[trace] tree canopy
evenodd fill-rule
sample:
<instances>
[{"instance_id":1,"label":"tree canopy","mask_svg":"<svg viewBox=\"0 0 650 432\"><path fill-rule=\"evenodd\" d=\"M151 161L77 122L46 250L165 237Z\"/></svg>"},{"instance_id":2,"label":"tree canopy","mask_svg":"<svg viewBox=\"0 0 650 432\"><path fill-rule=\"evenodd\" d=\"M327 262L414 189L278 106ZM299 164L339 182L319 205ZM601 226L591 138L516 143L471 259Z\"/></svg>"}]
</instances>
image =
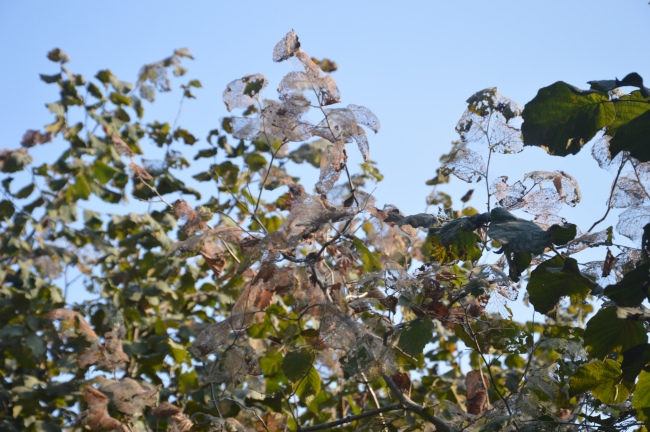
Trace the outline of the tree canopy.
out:
<instances>
[{"instance_id":1,"label":"tree canopy","mask_svg":"<svg viewBox=\"0 0 650 432\"><path fill-rule=\"evenodd\" d=\"M456 128L460 138L441 159L426 202L432 213L405 215L394 205L376 202L371 191L384 178L370 155L372 133L380 132L380 122L370 109L344 100L331 74L339 68L335 61L309 57L292 30L274 47L273 62L296 59L300 69L286 74L277 86L277 99L267 99L269 82L260 72L228 82L222 96L229 115L203 140L179 125L180 114L171 122L144 120L145 107L181 81L182 103L196 97L202 82L184 79L190 50L178 48L169 58L141 67L136 83L122 81L107 69L88 79L68 69L69 56L58 48L46 54L58 69L40 80L59 89L60 99L47 104L53 123L24 133L20 148L1 150L0 251L0 428L9 431L311 431L316 430L467 431L645 430L650 417L650 348L648 341L650 263L650 92L637 72L615 80L591 81L587 91L560 81L544 88L523 108L491 87L471 96ZM585 231L561 217L564 206L576 207L582 198L578 182L567 172L534 171L513 182L503 173L490 173L490 160L537 146L558 157L577 154L589 143L599 166L614 176L603 217ZM441 190L452 176L469 183L484 182L488 198L485 206L470 207L473 189L456 201ZM531 322L517 322L507 304L520 296L536 310ZM317 184L301 184L295 173L297 165L319 169ZM355 144L364 161L357 168L348 165L348 144ZM622 209L617 226L595 229L613 209ZM60 157L37 164L33 157L43 146ZM94 299L74 302L70 289L83 286ZM603 260L582 262L585 250L598 251ZM630 239L634 247L615 243L615 232ZM163 159L151 159L146 149L156 149ZM190 174L202 187L188 186Z\"/></svg>"}]
</instances>

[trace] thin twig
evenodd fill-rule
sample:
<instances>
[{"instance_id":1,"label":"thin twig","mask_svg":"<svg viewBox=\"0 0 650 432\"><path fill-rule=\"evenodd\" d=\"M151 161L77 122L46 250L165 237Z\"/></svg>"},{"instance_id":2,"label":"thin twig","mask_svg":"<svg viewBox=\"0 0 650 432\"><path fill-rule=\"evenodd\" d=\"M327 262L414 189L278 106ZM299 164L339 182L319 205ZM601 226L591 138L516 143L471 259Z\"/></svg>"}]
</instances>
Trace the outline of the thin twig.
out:
<instances>
[{"instance_id":1,"label":"thin twig","mask_svg":"<svg viewBox=\"0 0 650 432\"><path fill-rule=\"evenodd\" d=\"M338 420L330 422L312 426L306 427L299 427L297 431L304 431L302 432L322 430L328 429L344 424L348 423L365 418L374 416L378 414L381 416L384 412L400 410L403 410L404 408L401 403L396 403L372 410L367 411L363 413L351 416L348 416Z\"/></svg>"},{"instance_id":2,"label":"thin twig","mask_svg":"<svg viewBox=\"0 0 650 432\"><path fill-rule=\"evenodd\" d=\"M428 413L426 408L417 404L404 394L401 390L388 374L383 373L382 376L387 385L399 400L403 408L415 413L435 426L437 432L451 432L456 431L454 427L448 424L443 420Z\"/></svg>"},{"instance_id":3,"label":"thin twig","mask_svg":"<svg viewBox=\"0 0 650 432\"><path fill-rule=\"evenodd\" d=\"M607 207L607 210L604 216L593 224L589 230L587 231L588 233L592 231L594 227L606 219L612 207L612 202L616 186L620 175L622 170L628 159L624 156L612 185L610 194Z\"/></svg>"}]
</instances>

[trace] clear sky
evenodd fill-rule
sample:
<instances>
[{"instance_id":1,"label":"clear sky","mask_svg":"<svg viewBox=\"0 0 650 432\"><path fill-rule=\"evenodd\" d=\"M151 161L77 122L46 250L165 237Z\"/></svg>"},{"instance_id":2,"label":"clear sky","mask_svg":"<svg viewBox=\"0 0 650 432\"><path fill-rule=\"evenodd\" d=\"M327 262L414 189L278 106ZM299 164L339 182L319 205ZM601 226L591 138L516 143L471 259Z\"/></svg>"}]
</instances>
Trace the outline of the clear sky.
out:
<instances>
[{"instance_id":1,"label":"clear sky","mask_svg":"<svg viewBox=\"0 0 650 432\"><path fill-rule=\"evenodd\" d=\"M646 0L444 1L214 1L4 1L0 1L0 83L0 148L17 148L26 129L38 129L52 120L43 104L56 99L56 89L41 82L37 73L56 73L56 66L44 57L49 50L58 46L71 56L70 69L89 78L99 69L110 68L120 79L134 81L141 65L165 58L176 48L189 47L196 60L185 63L190 70L188 78L199 78L204 86L195 92L199 99L186 102L179 124L203 140L209 130L218 127L220 118L228 114L220 98L227 83L246 74L261 72L270 80L268 97L290 65L271 62L272 47L291 29L295 29L307 54L320 58L328 57L338 62L340 69L334 73L345 105L352 103L371 108L383 123L380 133L370 136L371 156L386 177L375 192L379 204L394 203L407 214L424 211L424 199L430 189L423 183L435 175L439 156L448 151L450 142L458 137L453 128L465 108L465 99L480 89L497 86L502 94L524 105L540 88L561 80L586 89L588 80L621 78L633 70L650 79L650 58L646 49L650 34L650 7ZM550 157L538 148L528 148L517 156L497 156L491 175L508 175L513 182L532 170L565 170L577 179L583 191L583 202L562 214L585 230L603 214L612 175L599 169L587 150L568 158ZM159 97L147 118L174 121L181 93L177 90ZM457 200L469 187L477 190L470 204L484 212L485 184L470 186L455 179L446 188ZM62 151L52 144L38 148L40 157L56 159ZM350 149L351 165L361 161L357 149ZM204 146L201 142L188 149L188 159ZM615 212L603 226L616 223Z\"/></svg>"}]
</instances>

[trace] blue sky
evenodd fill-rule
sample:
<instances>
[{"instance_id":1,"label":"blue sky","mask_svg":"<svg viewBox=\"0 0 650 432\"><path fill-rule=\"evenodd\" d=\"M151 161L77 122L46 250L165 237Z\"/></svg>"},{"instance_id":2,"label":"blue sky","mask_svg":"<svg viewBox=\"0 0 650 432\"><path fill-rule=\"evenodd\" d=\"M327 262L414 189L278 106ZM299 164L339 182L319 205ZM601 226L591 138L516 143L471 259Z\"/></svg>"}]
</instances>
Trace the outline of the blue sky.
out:
<instances>
[{"instance_id":1,"label":"blue sky","mask_svg":"<svg viewBox=\"0 0 650 432\"><path fill-rule=\"evenodd\" d=\"M291 29L295 29L307 54L320 58L328 57L338 62L340 69L334 73L345 105L352 103L371 108L383 123L380 133L370 136L371 156L386 177L375 192L379 204L393 203L406 213L423 212L425 197L430 189L423 183L435 175L439 156L449 150L449 143L458 137L453 129L465 108L465 99L480 89L497 86L502 94L524 105L542 87L561 80L586 89L588 80L621 78L633 70L650 78L650 60L645 47L650 35L650 7L645 0L507 1L285 1L218 2L214 1L107 1L0 1L0 44L3 60L0 70L0 148L17 148L25 130L40 128L52 120L43 104L56 99L56 89L39 81L38 73L56 73L56 66L44 57L49 50L57 46L71 55L70 69L89 78L99 69L109 68L122 80L134 81L141 65L165 58L176 48L188 47L196 59L185 64L190 70L187 79L199 78L204 86L195 92L199 99L186 102L179 124L203 139L227 112L220 98L227 83L246 74L261 72L270 80L268 97L291 65L271 62L272 47ZM585 230L603 214L612 176L598 168L587 150L568 158L550 157L538 148L527 148L521 155L496 157L490 176L507 175L514 181L533 170L564 170L577 178L583 192L583 202L562 214ZM181 93L177 90L159 97L147 118L174 121ZM471 187L477 190L470 204L484 212L485 184L469 185L455 179L444 189L457 199ZM39 157L54 160L63 151L54 144L38 147ZM350 165L361 162L357 149L350 149ZM188 160L204 145L200 142L188 150ZM304 179L312 185L317 175L313 169ZM617 222L615 211L603 227Z\"/></svg>"}]
</instances>

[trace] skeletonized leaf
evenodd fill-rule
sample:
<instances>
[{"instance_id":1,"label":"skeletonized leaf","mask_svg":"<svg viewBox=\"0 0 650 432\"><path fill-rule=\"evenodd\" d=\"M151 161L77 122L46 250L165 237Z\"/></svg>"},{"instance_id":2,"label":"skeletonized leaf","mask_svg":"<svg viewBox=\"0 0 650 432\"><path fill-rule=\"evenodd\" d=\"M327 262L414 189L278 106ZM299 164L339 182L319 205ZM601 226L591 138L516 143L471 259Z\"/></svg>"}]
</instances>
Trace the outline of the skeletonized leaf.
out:
<instances>
[{"instance_id":1,"label":"skeletonized leaf","mask_svg":"<svg viewBox=\"0 0 650 432\"><path fill-rule=\"evenodd\" d=\"M523 145L520 128L515 119L521 115L522 107L513 101L502 96L496 88L488 88L476 93L467 100L468 107L455 127L464 143L477 143L481 145L488 146L498 153L520 153L523 149Z\"/></svg>"},{"instance_id":2,"label":"skeletonized leaf","mask_svg":"<svg viewBox=\"0 0 650 432\"><path fill-rule=\"evenodd\" d=\"M452 174L464 181L470 183L479 181L486 176L486 170L483 158L480 154L463 146L451 154L446 164L442 167L444 176Z\"/></svg>"},{"instance_id":3,"label":"skeletonized leaf","mask_svg":"<svg viewBox=\"0 0 650 432\"><path fill-rule=\"evenodd\" d=\"M336 141L334 145L329 145L323 152L321 158L320 173L319 180L315 186L317 191L321 194L325 194L331 189L338 179L341 171L344 167L347 160L347 156L343 141Z\"/></svg>"},{"instance_id":4,"label":"skeletonized leaf","mask_svg":"<svg viewBox=\"0 0 650 432\"><path fill-rule=\"evenodd\" d=\"M547 188L555 189L560 199L566 204L573 207L577 205L581 199L581 193L577 181L570 175L562 171L549 172L543 171L535 171L525 174L524 180L529 179L533 180L535 183L543 185Z\"/></svg>"},{"instance_id":5,"label":"skeletonized leaf","mask_svg":"<svg viewBox=\"0 0 650 432\"><path fill-rule=\"evenodd\" d=\"M619 215L619 221L616 227L618 232L634 241L639 240L643 234L643 227L650 222L650 205L641 205L629 208Z\"/></svg>"},{"instance_id":6,"label":"skeletonized leaf","mask_svg":"<svg viewBox=\"0 0 650 432\"><path fill-rule=\"evenodd\" d=\"M262 122L261 118L237 117L233 117L231 120L232 134L234 138L246 140L252 140L259 134Z\"/></svg>"},{"instance_id":7,"label":"skeletonized leaf","mask_svg":"<svg viewBox=\"0 0 650 432\"><path fill-rule=\"evenodd\" d=\"M278 42L274 48L273 55L273 62L280 62L286 60L291 57L294 56L300 47L299 39L297 35L293 29L289 32L288 32L280 42Z\"/></svg>"},{"instance_id":8,"label":"skeletonized leaf","mask_svg":"<svg viewBox=\"0 0 650 432\"><path fill-rule=\"evenodd\" d=\"M645 189L635 176L628 175L620 177L616 183L611 203L612 207L617 208L624 208L637 206L642 204L647 197Z\"/></svg>"},{"instance_id":9,"label":"skeletonized leaf","mask_svg":"<svg viewBox=\"0 0 650 432\"><path fill-rule=\"evenodd\" d=\"M595 141L592 150L592 156L597 162L600 168L610 171L612 170L612 166L616 170L621 163L623 156L622 152L613 160L609 148L609 142L612 137L605 135Z\"/></svg>"},{"instance_id":10,"label":"skeletonized leaf","mask_svg":"<svg viewBox=\"0 0 650 432\"><path fill-rule=\"evenodd\" d=\"M225 383L233 387L238 386L246 375L261 375L261 371L255 350L249 346L244 346L234 345L229 347L222 352L217 353L216 365L211 369L210 373L204 381L218 384Z\"/></svg>"},{"instance_id":11,"label":"skeletonized leaf","mask_svg":"<svg viewBox=\"0 0 650 432\"><path fill-rule=\"evenodd\" d=\"M228 84L223 93L222 98L229 112L237 108L247 108L256 103L256 98L259 94L269 83L263 75L258 73L257 74L247 75L242 78L235 80Z\"/></svg>"}]
</instances>

